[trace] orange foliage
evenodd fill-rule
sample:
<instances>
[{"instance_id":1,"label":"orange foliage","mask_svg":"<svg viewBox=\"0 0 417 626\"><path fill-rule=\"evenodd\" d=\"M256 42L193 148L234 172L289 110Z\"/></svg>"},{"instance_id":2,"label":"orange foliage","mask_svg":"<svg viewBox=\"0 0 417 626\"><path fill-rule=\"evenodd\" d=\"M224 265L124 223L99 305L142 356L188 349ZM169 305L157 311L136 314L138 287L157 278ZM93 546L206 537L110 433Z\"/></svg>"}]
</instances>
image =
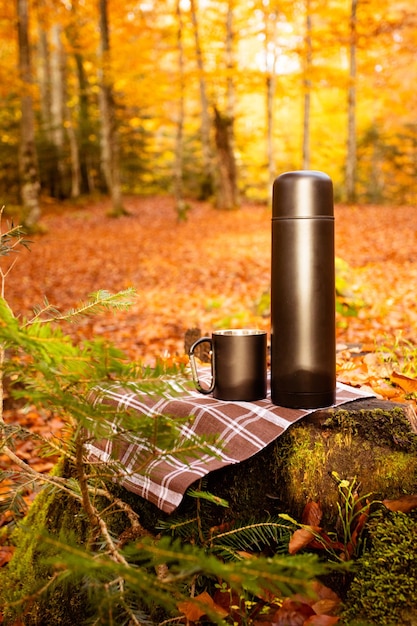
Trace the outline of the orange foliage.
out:
<instances>
[{"instance_id":1,"label":"orange foliage","mask_svg":"<svg viewBox=\"0 0 417 626\"><path fill-rule=\"evenodd\" d=\"M214 211L208 204L193 202L186 222L178 222L173 200L159 197L142 199L126 198L125 204L131 215L116 220L107 217L108 201L102 201L65 211L50 210L43 219L47 234L34 236L30 252L22 252L8 282L6 296L16 314L29 316L33 305L42 303L44 297L62 309L74 306L92 292L102 288L117 291L133 285L137 291L137 298L130 310L86 320L77 327L69 327L68 331L78 340L99 336L107 338L126 351L130 358L151 361L159 357L173 358L184 353L183 340L186 329L198 326L205 334L218 327L253 326L269 330L269 317L258 307L263 295L268 292L270 280L270 210L264 206L248 205L235 212ZM417 211L406 207L338 206L336 210L336 254L352 266L350 289L358 292L365 304L356 317L338 318L338 349L337 368L339 380L357 386L369 386L382 397L397 400L416 388L412 374L408 383L395 374L400 368L388 365L379 352L382 348L390 350L399 335L411 342L415 341L417 328L417 306L415 295L417 280Z\"/></svg>"}]
</instances>

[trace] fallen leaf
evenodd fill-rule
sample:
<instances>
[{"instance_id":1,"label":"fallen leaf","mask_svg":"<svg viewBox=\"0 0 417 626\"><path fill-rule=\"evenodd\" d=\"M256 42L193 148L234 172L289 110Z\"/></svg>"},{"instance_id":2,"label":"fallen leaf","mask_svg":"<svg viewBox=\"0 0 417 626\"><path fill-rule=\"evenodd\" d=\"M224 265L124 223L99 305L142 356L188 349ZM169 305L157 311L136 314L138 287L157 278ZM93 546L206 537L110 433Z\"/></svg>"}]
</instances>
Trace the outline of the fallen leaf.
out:
<instances>
[{"instance_id":1,"label":"fallen leaf","mask_svg":"<svg viewBox=\"0 0 417 626\"><path fill-rule=\"evenodd\" d=\"M404 391L408 394L413 393L417 393L417 379L406 376L400 373L394 371L390 377L391 382L399 386Z\"/></svg>"},{"instance_id":2,"label":"fallen leaf","mask_svg":"<svg viewBox=\"0 0 417 626\"><path fill-rule=\"evenodd\" d=\"M11 559L13 555L14 551L14 547L12 546L4 546L0 547L0 567L2 567L8 563Z\"/></svg>"},{"instance_id":3,"label":"fallen leaf","mask_svg":"<svg viewBox=\"0 0 417 626\"><path fill-rule=\"evenodd\" d=\"M290 598L286 598L279 609L274 614L271 619L273 626L303 626L307 618L314 615L314 610L306 603L297 601Z\"/></svg>"},{"instance_id":4,"label":"fallen leaf","mask_svg":"<svg viewBox=\"0 0 417 626\"><path fill-rule=\"evenodd\" d=\"M335 592L329 587L320 582L321 581L315 580L312 584L313 589L319 599L328 599L340 603L340 599L337 593Z\"/></svg>"},{"instance_id":5,"label":"fallen leaf","mask_svg":"<svg viewBox=\"0 0 417 626\"><path fill-rule=\"evenodd\" d=\"M228 615L227 611L213 601L212 597L205 591L192 599L178 603L177 608L186 618L189 622L195 622L207 614L207 610L216 612L219 616L224 617Z\"/></svg>"},{"instance_id":6,"label":"fallen leaf","mask_svg":"<svg viewBox=\"0 0 417 626\"><path fill-rule=\"evenodd\" d=\"M334 616L324 615L313 615L308 618L303 624L303 626L332 626L339 622L339 618Z\"/></svg>"},{"instance_id":7,"label":"fallen leaf","mask_svg":"<svg viewBox=\"0 0 417 626\"><path fill-rule=\"evenodd\" d=\"M395 512L409 513L412 509L417 508L417 495L405 495L395 499L386 499L382 501L383 505L390 510Z\"/></svg>"},{"instance_id":8,"label":"fallen leaf","mask_svg":"<svg viewBox=\"0 0 417 626\"><path fill-rule=\"evenodd\" d=\"M304 524L312 526L319 526L322 518L322 509L320 503L315 502L313 501L309 501L304 508L301 521Z\"/></svg>"},{"instance_id":9,"label":"fallen leaf","mask_svg":"<svg viewBox=\"0 0 417 626\"><path fill-rule=\"evenodd\" d=\"M318 615L324 615L328 616L333 614L340 606L340 599L338 598L337 600L329 599L322 599L316 602L311 605L314 611Z\"/></svg>"},{"instance_id":10,"label":"fallen leaf","mask_svg":"<svg viewBox=\"0 0 417 626\"><path fill-rule=\"evenodd\" d=\"M316 535L321 533L322 529L317 526L311 526L309 527L304 527L296 530L292 535L289 542L288 550L290 554L294 554L309 545L312 541L316 539Z\"/></svg>"}]
</instances>

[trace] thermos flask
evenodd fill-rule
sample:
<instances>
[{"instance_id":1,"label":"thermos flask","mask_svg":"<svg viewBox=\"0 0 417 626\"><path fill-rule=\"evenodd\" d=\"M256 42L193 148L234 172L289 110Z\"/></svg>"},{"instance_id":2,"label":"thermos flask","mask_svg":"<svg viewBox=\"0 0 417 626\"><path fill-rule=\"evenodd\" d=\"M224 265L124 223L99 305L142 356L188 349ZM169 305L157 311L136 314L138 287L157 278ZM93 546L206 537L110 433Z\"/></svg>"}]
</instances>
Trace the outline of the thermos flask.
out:
<instances>
[{"instance_id":1,"label":"thermos flask","mask_svg":"<svg viewBox=\"0 0 417 626\"><path fill-rule=\"evenodd\" d=\"M332 405L335 401L336 375L334 218L332 181L326 174L317 171L301 170L282 174L273 183L271 295L271 399L274 404L292 408L318 408Z\"/></svg>"}]
</instances>

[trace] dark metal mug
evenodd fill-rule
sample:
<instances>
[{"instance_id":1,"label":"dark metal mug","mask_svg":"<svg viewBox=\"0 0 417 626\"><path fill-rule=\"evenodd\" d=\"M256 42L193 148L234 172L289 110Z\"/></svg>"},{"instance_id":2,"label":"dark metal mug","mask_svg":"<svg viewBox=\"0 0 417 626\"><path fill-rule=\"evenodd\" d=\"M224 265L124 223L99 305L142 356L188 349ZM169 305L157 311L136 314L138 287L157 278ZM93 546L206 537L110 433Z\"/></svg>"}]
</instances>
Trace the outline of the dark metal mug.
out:
<instances>
[{"instance_id":1,"label":"dark metal mug","mask_svg":"<svg viewBox=\"0 0 417 626\"><path fill-rule=\"evenodd\" d=\"M194 382L198 391L204 394L213 393L214 398L230 401L253 401L262 399L266 397L267 387L267 331L251 329L230 329L212 332L212 337L203 337L197 340L191 347L189 351L190 363ZM211 367L212 378L210 386L206 388L202 387L199 380L194 354L196 347L204 342L208 342L212 348Z\"/></svg>"}]
</instances>

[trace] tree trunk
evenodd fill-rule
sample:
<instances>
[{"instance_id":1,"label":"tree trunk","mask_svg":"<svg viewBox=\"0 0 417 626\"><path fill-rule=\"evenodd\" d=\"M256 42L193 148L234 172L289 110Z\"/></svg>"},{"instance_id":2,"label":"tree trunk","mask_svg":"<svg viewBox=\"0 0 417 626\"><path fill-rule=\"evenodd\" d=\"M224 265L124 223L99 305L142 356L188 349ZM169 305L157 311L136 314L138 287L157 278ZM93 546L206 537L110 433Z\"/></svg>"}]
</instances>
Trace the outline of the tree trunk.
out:
<instances>
[{"instance_id":1,"label":"tree trunk","mask_svg":"<svg viewBox=\"0 0 417 626\"><path fill-rule=\"evenodd\" d=\"M79 25L82 18L79 13L78 2L71 2L71 19L65 30L66 38L71 44L76 69L77 87L77 103L73 111L67 105L66 116L68 124L68 134L71 157L72 179L71 196L76 197L81 194L88 194L94 192L97 187L96 176L92 173L99 169L99 163L96 163L95 151L90 137L98 134L96 126L92 123L89 113L89 84L84 64L84 59L82 53L82 43L79 39Z\"/></svg>"},{"instance_id":2,"label":"tree trunk","mask_svg":"<svg viewBox=\"0 0 417 626\"><path fill-rule=\"evenodd\" d=\"M203 57L200 40L199 29L195 0L190 0L190 6L193 29L196 57L199 79L199 83L201 107L201 135L203 166L203 172L200 197L205 200L212 195L215 186L213 160L210 137L210 130L211 126L207 90Z\"/></svg>"},{"instance_id":3,"label":"tree trunk","mask_svg":"<svg viewBox=\"0 0 417 626\"><path fill-rule=\"evenodd\" d=\"M236 166L230 134L230 130L233 123L227 116L223 115L215 108L215 139L217 152L218 166L218 191L216 201L216 208L230 210L238 207Z\"/></svg>"},{"instance_id":4,"label":"tree trunk","mask_svg":"<svg viewBox=\"0 0 417 626\"><path fill-rule=\"evenodd\" d=\"M356 76L357 70L356 66L357 26L357 4L358 0L351 0L350 33L349 60L349 75L348 98L347 145L346 168L346 198L349 203L354 203L356 200L356 173L357 161L356 130Z\"/></svg>"},{"instance_id":5,"label":"tree trunk","mask_svg":"<svg viewBox=\"0 0 417 626\"><path fill-rule=\"evenodd\" d=\"M76 140L79 152L80 191L82 193L88 194L95 191L95 181L94 177L90 175L90 169L92 165L90 154L90 142L88 138L92 127L89 114L88 99L88 82L83 63L83 56L77 52L74 56L77 70L78 88L79 93L78 120L78 131L76 134Z\"/></svg>"},{"instance_id":6,"label":"tree trunk","mask_svg":"<svg viewBox=\"0 0 417 626\"><path fill-rule=\"evenodd\" d=\"M28 0L16 0L19 61L19 72L22 83L21 108L21 121L20 125L21 131L19 146L19 167L21 196L23 207L22 223L30 230L35 229L41 216L40 205L40 182L35 141L34 119L32 95L31 96L32 77L29 38L29 23Z\"/></svg>"},{"instance_id":7,"label":"tree trunk","mask_svg":"<svg viewBox=\"0 0 417 626\"><path fill-rule=\"evenodd\" d=\"M234 4L233 0L229 0L227 7L226 26L226 42L225 49L227 77L226 84L226 116L228 121L227 130L228 141L230 152L229 166L231 169L229 173L230 183L233 186L232 191L233 208L237 208L240 205L237 175L237 170L235 156L235 134L234 130L235 114L235 103L236 99L234 75L235 68L234 51Z\"/></svg>"},{"instance_id":8,"label":"tree trunk","mask_svg":"<svg viewBox=\"0 0 417 626\"><path fill-rule=\"evenodd\" d=\"M177 0L176 8L177 26L177 41L178 61L179 89L178 108L176 124L175 158L174 165L174 192L178 221L186 220L187 206L184 200L183 179L184 135L185 101L184 95L185 93L185 86L184 69L185 63L183 39L183 18L180 0Z\"/></svg>"},{"instance_id":9,"label":"tree trunk","mask_svg":"<svg viewBox=\"0 0 417 626\"><path fill-rule=\"evenodd\" d=\"M285 511L300 522L305 505L311 501L319 503L323 511L322 527L332 531L340 522L338 514L339 491L333 475L352 483L355 479L361 497L369 493L369 501L381 501L416 493L417 471L417 417L411 406L372 399L355 401L335 408L317 411L296 423L259 453L243 462L212 472L204 480L204 489L228 501L230 507L221 511L216 507L204 504L202 514L207 523L212 525L239 520L261 520ZM178 510L171 515L186 516L194 510L193 498L185 497Z\"/></svg>"},{"instance_id":10,"label":"tree trunk","mask_svg":"<svg viewBox=\"0 0 417 626\"><path fill-rule=\"evenodd\" d=\"M266 84L266 152L268 179L267 183L269 200L272 200L272 187L277 174L275 166L274 151L274 105L276 86L276 67L278 58L277 39L277 23L278 15L276 10L267 8L264 4L263 11L264 45L264 57Z\"/></svg>"},{"instance_id":11,"label":"tree trunk","mask_svg":"<svg viewBox=\"0 0 417 626\"><path fill-rule=\"evenodd\" d=\"M62 200L68 196L67 183L68 176L66 169L64 155L65 131L64 133L65 121L65 88L64 65L64 53L61 36L62 28L60 24L54 24L51 29L51 53L50 57L51 61L51 114L50 118L51 128L51 135L56 157L54 168L55 172L54 192L53 196Z\"/></svg>"},{"instance_id":12,"label":"tree trunk","mask_svg":"<svg viewBox=\"0 0 417 626\"><path fill-rule=\"evenodd\" d=\"M311 33L312 29L312 21L310 4L310 0L306 0L306 22L305 45L304 76L303 80L304 96L303 127L302 169L306 170L310 169L311 156L310 155L310 121L311 99L311 80L310 76L312 63L312 37Z\"/></svg>"},{"instance_id":13,"label":"tree trunk","mask_svg":"<svg viewBox=\"0 0 417 626\"><path fill-rule=\"evenodd\" d=\"M101 129L101 154L102 168L106 184L111 195L112 201L112 215L117 216L125 213L122 203L120 172L120 153L119 140L116 125L116 116L113 92L113 86L108 74L108 66L110 54L110 44L108 18L108 0L99 0L99 22L100 30L99 65L100 107Z\"/></svg>"}]
</instances>

